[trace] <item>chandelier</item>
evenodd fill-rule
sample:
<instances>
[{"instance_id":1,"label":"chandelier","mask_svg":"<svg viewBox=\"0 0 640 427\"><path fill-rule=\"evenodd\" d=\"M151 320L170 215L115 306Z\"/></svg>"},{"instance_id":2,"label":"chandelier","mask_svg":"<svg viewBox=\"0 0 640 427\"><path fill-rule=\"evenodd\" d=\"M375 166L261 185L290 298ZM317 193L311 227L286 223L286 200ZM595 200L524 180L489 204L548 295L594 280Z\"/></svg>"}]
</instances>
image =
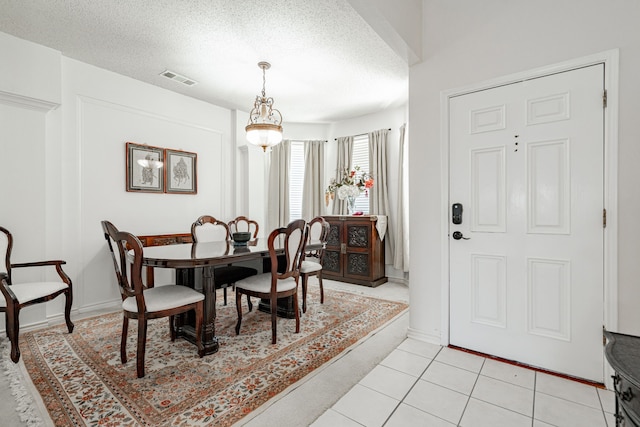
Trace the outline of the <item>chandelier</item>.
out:
<instances>
[{"instance_id":1,"label":"chandelier","mask_svg":"<svg viewBox=\"0 0 640 427\"><path fill-rule=\"evenodd\" d=\"M262 147L264 152L269 147L275 146L282 141L282 116L279 110L273 108L273 98L269 97L267 98L265 92L265 72L271 65L267 62L262 61L257 64L263 70L263 86L261 95L257 95L253 107L249 114L249 120L247 126L245 127L247 139L251 144Z\"/></svg>"}]
</instances>

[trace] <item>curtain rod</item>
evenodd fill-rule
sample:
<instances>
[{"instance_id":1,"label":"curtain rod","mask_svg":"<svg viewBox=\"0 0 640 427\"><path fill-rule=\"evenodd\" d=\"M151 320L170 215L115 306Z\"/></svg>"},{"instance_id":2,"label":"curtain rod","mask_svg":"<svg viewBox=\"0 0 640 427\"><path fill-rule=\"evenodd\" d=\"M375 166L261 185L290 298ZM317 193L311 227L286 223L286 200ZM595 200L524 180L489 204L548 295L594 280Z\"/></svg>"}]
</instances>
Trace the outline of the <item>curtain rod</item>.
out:
<instances>
[{"instance_id":1,"label":"curtain rod","mask_svg":"<svg viewBox=\"0 0 640 427\"><path fill-rule=\"evenodd\" d=\"M353 135L353 137L355 137L364 136L368 134L369 133L363 133L361 134ZM393 129L389 128L386 130L390 131ZM337 138L334 138L334 141L337 141Z\"/></svg>"}]
</instances>

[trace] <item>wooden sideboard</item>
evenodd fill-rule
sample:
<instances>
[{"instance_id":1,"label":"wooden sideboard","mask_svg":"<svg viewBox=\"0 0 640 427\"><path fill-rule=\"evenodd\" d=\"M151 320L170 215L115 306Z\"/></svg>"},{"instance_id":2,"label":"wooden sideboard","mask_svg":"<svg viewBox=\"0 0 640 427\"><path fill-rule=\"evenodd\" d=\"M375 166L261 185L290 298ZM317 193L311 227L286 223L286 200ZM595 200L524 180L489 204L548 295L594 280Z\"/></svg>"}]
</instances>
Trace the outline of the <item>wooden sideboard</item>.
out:
<instances>
[{"instance_id":1,"label":"wooden sideboard","mask_svg":"<svg viewBox=\"0 0 640 427\"><path fill-rule=\"evenodd\" d=\"M149 235L137 236L144 247L155 246L160 246L187 243L192 243L193 241L191 233L179 233L177 234L171 234ZM148 266L146 269L146 284L149 288L154 286L154 268ZM176 281L193 279L188 277L184 275L193 274L192 270L176 270Z\"/></svg>"},{"instance_id":2,"label":"wooden sideboard","mask_svg":"<svg viewBox=\"0 0 640 427\"><path fill-rule=\"evenodd\" d=\"M389 281L385 275L385 254L384 241L380 239L376 225L379 218L374 215L352 216L344 216L323 216L330 223L330 231L324 255L323 268L323 278L374 287Z\"/></svg>"},{"instance_id":3,"label":"wooden sideboard","mask_svg":"<svg viewBox=\"0 0 640 427\"><path fill-rule=\"evenodd\" d=\"M640 337L604 331L607 342L605 349L606 358L615 372L613 376L614 383L616 418L616 427L623 427L640 426Z\"/></svg>"},{"instance_id":4,"label":"wooden sideboard","mask_svg":"<svg viewBox=\"0 0 640 427\"><path fill-rule=\"evenodd\" d=\"M186 243L193 243L192 237L190 233L180 233L178 234L167 234L155 235L137 236L142 243L143 247L152 246L159 246L175 244Z\"/></svg>"}]
</instances>

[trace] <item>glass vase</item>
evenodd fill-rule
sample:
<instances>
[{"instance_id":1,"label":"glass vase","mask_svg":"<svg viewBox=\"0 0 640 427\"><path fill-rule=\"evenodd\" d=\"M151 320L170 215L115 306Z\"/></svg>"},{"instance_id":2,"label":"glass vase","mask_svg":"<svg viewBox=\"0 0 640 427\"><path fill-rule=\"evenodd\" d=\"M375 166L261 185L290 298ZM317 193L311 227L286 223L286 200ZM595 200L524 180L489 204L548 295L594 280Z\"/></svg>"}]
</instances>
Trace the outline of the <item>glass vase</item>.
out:
<instances>
[{"instance_id":1,"label":"glass vase","mask_svg":"<svg viewBox=\"0 0 640 427\"><path fill-rule=\"evenodd\" d=\"M355 212L355 202L356 198L352 196L347 196L346 199L347 204L348 212L349 215L353 215Z\"/></svg>"}]
</instances>

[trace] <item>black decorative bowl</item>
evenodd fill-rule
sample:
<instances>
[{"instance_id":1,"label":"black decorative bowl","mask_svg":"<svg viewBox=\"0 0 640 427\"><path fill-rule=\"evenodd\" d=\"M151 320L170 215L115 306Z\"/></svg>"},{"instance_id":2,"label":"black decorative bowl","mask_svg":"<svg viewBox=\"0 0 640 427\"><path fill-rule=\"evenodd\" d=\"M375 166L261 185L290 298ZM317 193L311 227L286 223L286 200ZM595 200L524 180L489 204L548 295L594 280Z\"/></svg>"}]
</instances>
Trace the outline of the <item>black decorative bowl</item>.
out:
<instances>
[{"instance_id":1,"label":"black decorative bowl","mask_svg":"<svg viewBox=\"0 0 640 427\"><path fill-rule=\"evenodd\" d=\"M236 233L232 233L232 238L234 242L234 245L246 245L249 240L251 239L252 235L252 233L248 232L234 232Z\"/></svg>"}]
</instances>

